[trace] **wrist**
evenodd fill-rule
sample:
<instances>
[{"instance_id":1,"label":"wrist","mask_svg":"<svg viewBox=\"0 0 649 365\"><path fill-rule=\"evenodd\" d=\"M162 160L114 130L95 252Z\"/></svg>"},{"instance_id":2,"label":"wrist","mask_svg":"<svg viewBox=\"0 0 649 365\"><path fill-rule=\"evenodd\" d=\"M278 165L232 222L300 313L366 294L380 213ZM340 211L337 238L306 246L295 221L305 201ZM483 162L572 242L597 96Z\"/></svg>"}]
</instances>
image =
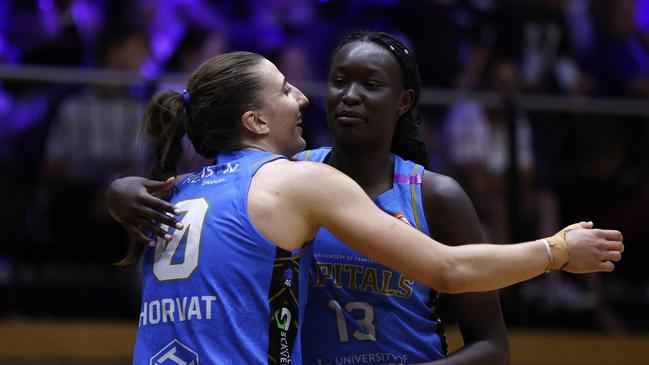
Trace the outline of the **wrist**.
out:
<instances>
[{"instance_id":1,"label":"wrist","mask_svg":"<svg viewBox=\"0 0 649 365\"><path fill-rule=\"evenodd\" d=\"M550 237L545 238L542 240L548 249L548 265L546 272L563 269L568 263L569 259L569 252L565 236L568 230L569 229L564 229Z\"/></svg>"},{"instance_id":2,"label":"wrist","mask_svg":"<svg viewBox=\"0 0 649 365\"><path fill-rule=\"evenodd\" d=\"M546 250L546 251L548 258L548 264L547 264L545 269L545 273L547 273L551 271L553 266L553 262L552 251L551 246L548 240L544 238L540 240L543 244Z\"/></svg>"}]
</instances>

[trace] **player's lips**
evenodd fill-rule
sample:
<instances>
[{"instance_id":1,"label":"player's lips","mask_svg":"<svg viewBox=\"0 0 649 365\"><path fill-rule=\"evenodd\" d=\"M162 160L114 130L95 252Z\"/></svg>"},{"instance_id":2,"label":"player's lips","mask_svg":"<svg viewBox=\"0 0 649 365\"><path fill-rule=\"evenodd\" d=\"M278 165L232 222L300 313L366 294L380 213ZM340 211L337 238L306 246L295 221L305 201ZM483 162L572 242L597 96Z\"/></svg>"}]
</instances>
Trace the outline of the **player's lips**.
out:
<instances>
[{"instance_id":1,"label":"player's lips","mask_svg":"<svg viewBox=\"0 0 649 365\"><path fill-rule=\"evenodd\" d=\"M361 113L351 110L340 110L335 113L335 119L340 123L346 125L350 125L362 123L366 122L367 118Z\"/></svg>"}]
</instances>

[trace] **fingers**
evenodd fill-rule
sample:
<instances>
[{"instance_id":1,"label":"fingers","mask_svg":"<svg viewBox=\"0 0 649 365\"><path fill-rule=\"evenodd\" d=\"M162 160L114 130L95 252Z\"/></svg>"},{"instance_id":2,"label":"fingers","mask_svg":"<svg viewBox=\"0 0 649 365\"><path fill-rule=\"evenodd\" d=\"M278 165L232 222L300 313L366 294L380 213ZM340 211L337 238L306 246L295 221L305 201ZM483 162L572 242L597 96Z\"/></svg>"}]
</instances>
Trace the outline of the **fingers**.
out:
<instances>
[{"instance_id":1,"label":"fingers","mask_svg":"<svg viewBox=\"0 0 649 365\"><path fill-rule=\"evenodd\" d=\"M145 219L141 218L136 221L140 228L148 232L152 233L156 236L161 238L167 241L171 240L171 235L169 234L157 224Z\"/></svg>"},{"instance_id":2,"label":"fingers","mask_svg":"<svg viewBox=\"0 0 649 365\"><path fill-rule=\"evenodd\" d=\"M176 180L173 176L164 181L147 180L143 183L147 188L148 191L152 193L164 191L170 189L175 183Z\"/></svg>"},{"instance_id":3,"label":"fingers","mask_svg":"<svg viewBox=\"0 0 649 365\"><path fill-rule=\"evenodd\" d=\"M145 235L139 228L131 225L125 225L128 231L132 234L136 241L138 241L144 244L146 244L150 246L155 246L155 240L153 240Z\"/></svg>"},{"instance_id":4,"label":"fingers","mask_svg":"<svg viewBox=\"0 0 649 365\"><path fill-rule=\"evenodd\" d=\"M559 232L565 231L569 231L579 229L590 229L593 227L593 223L591 222L586 222L582 221L582 222L572 224L566 227L561 231Z\"/></svg>"},{"instance_id":5,"label":"fingers","mask_svg":"<svg viewBox=\"0 0 649 365\"><path fill-rule=\"evenodd\" d=\"M581 221L581 222L568 226L567 229L574 229L579 228L588 229L592 229L593 225L593 221L589 222Z\"/></svg>"},{"instance_id":6,"label":"fingers","mask_svg":"<svg viewBox=\"0 0 649 365\"><path fill-rule=\"evenodd\" d=\"M164 224L170 227L174 227L177 229L182 229L183 227L182 223L178 221L172 217L166 214L160 213L159 211L148 208L144 206L139 207L143 216L148 219Z\"/></svg>"},{"instance_id":7,"label":"fingers","mask_svg":"<svg viewBox=\"0 0 649 365\"><path fill-rule=\"evenodd\" d=\"M622 256L621 252L617 251L607 251L603 256L603 261L612 261L616 262L621 260Z\"/></svg>"},{"instance_id":8,"label":"fingers","mask_svg":"<svg viewBox=\"0 0 649 365\"><path fill-rule=\"evenodd\" d=\"M579 226L585 229L575 229L567 232L566 239L569 243L571 250L571 256L565 270L576 273L599 272L609 272L614 270L615 263L621 260L625 248L622 239L622 234L616 230L591 229L585 228L591 225L590 222L588 224L578 223Z\"/></svg>"},{"instance_id":9,"label":"fingers","mask_svg":"<svg viewBox=\"0 0 649 365\"><path fill-rule=\"evenodd\" d=\"M179 215L181 213L180 210L170 203L164 200L160 199L156 197L152 197L152 198L148 200L149 206L154 209L158 211L165 212L175 215Z\"/></svg>"},{"instance_id":10,"label":"fingers","mask_svg":"<svg viewBox=\"0 0 649 365\"><path fill-rule=\"evenodd\" d=\"M138 180L140 180L142 184L148 188L155 188L166 183L167 182L175 178L171 177L164 181L154 180L142 177Z\"/></svg>"},{"instance_id":11,"label":"fingers","mask_svg":"<svg viewBox=\"0 0 649 365\"><path fill-rule=\"evenodd\" d=\"M596 269L596 271L605 272L610 272L614 270L614 265L612 262L608 261L604 261L599 263Z\"/></svg>"},{"instance_id":12,"label":"fingers","mask_svg":"<svg viewBox=\"0 0 649 365\"><path fill-rule=\"evenodd\" d=\"M607 250L612 251L623 252L624 250L624 245L622 242L618 241L606 241L603 243L603 247Z\"/></svg>"},{"instance_id":13,"label":"fingers","mask_svg":"<svg viewBox=\"0 0 649 365\"><path fill-rule=\"evenodd\" d=\"M623 237L621 232L616 230L609 230L597 229L595 231L599 237L612 241L623 241Z\"/></svg>"},{"instance_id":14,"label":"fingers","mask_svg":"<svg viewBox=\"0 0 649 365\"><path fill-rule=\"evenodd\" d=\"M155 196L151 195L152 194L149 191L143 192L137 196L137 201L141 204L152 208L159 211L166 212L176 215L180 214L180 212L175 206L170 203Z\"/></svg>"}]
</instances>

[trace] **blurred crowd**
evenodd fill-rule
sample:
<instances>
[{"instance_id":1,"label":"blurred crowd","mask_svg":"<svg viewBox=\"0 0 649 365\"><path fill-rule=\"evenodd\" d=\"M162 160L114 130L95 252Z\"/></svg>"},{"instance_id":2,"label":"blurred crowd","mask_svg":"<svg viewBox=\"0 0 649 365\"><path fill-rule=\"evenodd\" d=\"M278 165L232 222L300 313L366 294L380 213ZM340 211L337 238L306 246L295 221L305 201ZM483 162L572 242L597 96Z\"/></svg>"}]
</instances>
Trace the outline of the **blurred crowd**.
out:
<instances>
[{"instance_id":1,"label":"blurred crowd","mask_svg":"<svg viewBox=\"0 0 649 365\"><path fill-rule=\"evenodd\" d=\"M187 74L206 59L231 50L250 50L267 56L294 84L325 81L330 52L341 37L355 29L374 29L398 35L417 55L424 88L498 92L503 104L494 108L468 99L443 106L421 105L422 127L431 156L429 169L454 176L469 194L484 225L485 235L491 241L507 243L552 234L562 226L578 220L593 220L597 226L624 230L627 253L615 274L577 279L557 272L501 292L507 321L514 325L566 325L602 329L620 334L649 328L649 320L642 310L649 302L649 271L644 263L649 256L649 242L642 228L649 214L649 117L524 110L513 97L522 93L554 94L569 98L612 97L646 100L649 109L649 0L133 0L7 0L0 3L0 64L66 66L81 70L97 68L138 72L143 82L126 86L0 80L0 186L5 193L0 246L0 316L132 317L138 312L138 290L134 270L124 271L110 265L123 255L128 237L119 225L109 219L103 203L103 189L110 179L127 174L146 174L147 146L134 144L146 99L160 89L182 90L182 84L159 83L160 76L169 72ZM310 148L329 144L322 100L312 96L304 132ZM188 152L186 169L206 162Z\"/></svg>"}]
</instances>

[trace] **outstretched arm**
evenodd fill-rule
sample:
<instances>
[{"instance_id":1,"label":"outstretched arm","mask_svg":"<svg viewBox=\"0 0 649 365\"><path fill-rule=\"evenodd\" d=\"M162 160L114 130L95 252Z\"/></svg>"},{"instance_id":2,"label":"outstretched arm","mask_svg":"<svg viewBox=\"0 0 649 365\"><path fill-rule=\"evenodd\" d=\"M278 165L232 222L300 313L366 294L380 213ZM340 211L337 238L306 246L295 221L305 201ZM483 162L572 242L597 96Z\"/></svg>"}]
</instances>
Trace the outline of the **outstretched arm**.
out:
<instances>
[{"instance_id":1,"label":"outstretched arm","mask_svg":"<svg viewBox=\"0 0 649 365\"><path fill-rule=\"evenodd\" d=\"M248 199L249 204L255 201L253 186L266 190L266 199L275 201L269 205L279 209L276 214L265 214L263 219L253 221L261 232L278 245L290 248L291 243L278 227L285 226L288 221L298 234L290 238L292 242L302 242L312 237L320 226L326 227L336 236L355 250L436 290L449 293L472 292L493 290L526 280L545 272L549 265L548 248L541 240L511 245L474 244L455 247L445 246L379 210L356 183L344 174L326 165L303 162L278 161L264 166L257 172ZM562 268L566 263L565 270L578 273L613 270L612 262L620 259L623 248L621 233L609 230L573 229L567 233L563 231L551 239L552 246L553 268Z\"/></svg>"}]
</instances>

